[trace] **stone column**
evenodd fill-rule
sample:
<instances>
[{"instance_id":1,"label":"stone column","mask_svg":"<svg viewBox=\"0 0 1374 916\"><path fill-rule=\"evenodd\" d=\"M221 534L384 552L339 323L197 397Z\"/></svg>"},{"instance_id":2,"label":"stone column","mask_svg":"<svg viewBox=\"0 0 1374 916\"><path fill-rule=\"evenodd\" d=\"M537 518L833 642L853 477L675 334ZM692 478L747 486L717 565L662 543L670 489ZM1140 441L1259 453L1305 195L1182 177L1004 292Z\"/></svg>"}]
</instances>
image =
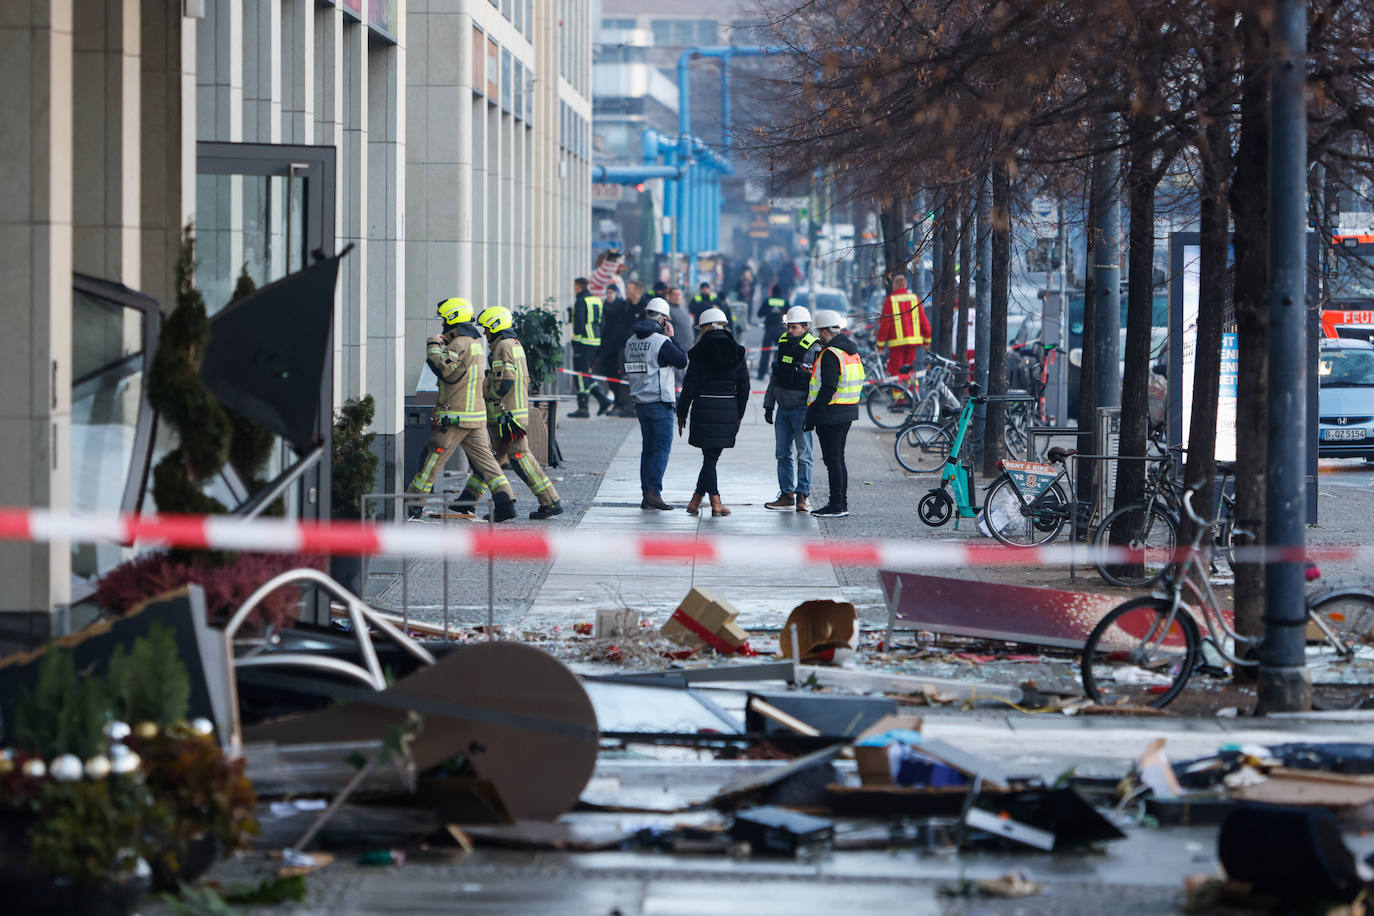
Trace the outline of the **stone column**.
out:
<instances>
[{"instance_id":1,"label":"stone column","mask_svg":"<svg viewBox=\"0 0 1374 916\"><path fill-rule=\"evenodd\" d=\"M367 169L368 244L367 257L367 333L366 390L374 396L377 405L373 428L377 434L374 447L382 458L379 482L389 493L403 489L400 442L404 423L403 398L408 388L409 367L404 365L405 323L405 262L404 237L405 215L405 96L401 89L404 78L405 54L403 46L377 44L368 53L368 95L367 102L368 146ZM398 22L398 40L404 41L405 19ZM418 373L418 358L413 371Z\"/></svg>"},{"instance_id":2,"label":"stone column","mask_svg":"<svg viewBox=\"0 0 1374 916\"><path fill-rule=\"evenodd\" d=\"M140 185L140 0L77 0L74 12L74 123L81 125L81 142L74 145L74 266L76 271L137 287L141 281L139 229Z\"/></svg>"},{"instance_id":3,"label":"stone column","mask_svg":"<svg viewBox=\"0 0 1374 916\"><path fill-rule=\"evenodd\" d=\"M354 250L342 261L339 284L343 297L343 323L338 327L342 345L341 373L344 397L361 397L366 391L368 285L366 281L368 260L368 209L367 186L368 142L368 38L366 26L344 18L342 22L342 116L339 183L342 195L340 248L352 242Z\"/></svg>"},{"instance_id":4,"label":"stone column","mask_svg":"<svg viewBox=\"0 0 1374 916\"><path fill-rule=\"evenodd\" d=\"M334 147L336 152L336 171L334 211L335 215L334 235L336 250L341 250L347 242L344 207L346 178L342 167L344 143L343 12L335 6L316 6L315 11L314 136L317 143ZM335 293L333 348L333 402L339 406L345 401L344 374L345 311L344 279L350 263L359 256L355 250L344 260Z\"/></svg>"},{"instance_id":5,"label":"stone column","mask_svg":"<svg viewBox=\"0 0 1374 916\"><path fill-rule=\"evenodd\" d=\"M173 268L180 248L182 230L196 215L196 20L183 17L181 0L144 0L141 10L141 146L140 218L142 291L160 300L168 311L174 306Z\"/></svg>"},{"instance_id":6,"label":"stone column","mask_svg":"<svg viewBox=\"0 0 1374 916\"><path fill-rule=\"evenodd\" d=\"M0 116L7 127L0 129L0 270L6 289L0 305L7 333L0 337L0 452L0 504L67 508L70 500L70 431L73 214L73 8L71 0L12 0L0 5ZM48 545L7 542L0 544L0 629L40 637L61 628L62 612L70 594L70 546L63 541Z\"/></svg>"}]
</instances>

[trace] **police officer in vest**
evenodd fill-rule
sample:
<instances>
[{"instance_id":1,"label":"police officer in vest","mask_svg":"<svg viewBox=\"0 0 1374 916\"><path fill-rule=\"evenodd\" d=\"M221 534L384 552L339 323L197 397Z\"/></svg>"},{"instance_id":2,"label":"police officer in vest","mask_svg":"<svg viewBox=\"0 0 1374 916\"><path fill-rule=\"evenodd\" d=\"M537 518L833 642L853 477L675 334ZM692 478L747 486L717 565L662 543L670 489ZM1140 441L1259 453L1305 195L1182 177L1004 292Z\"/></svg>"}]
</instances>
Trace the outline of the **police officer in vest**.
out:
<instances>
[{"instance_id":1,"label":"police officer in vest","mask_svg":"<svg viewBox=\"0 0 1374 916\"><path fill-rule=\"evenodd\" d=\"M779 495L774 501L764 504L769 510L808 512L813 462L811 433L804 430L813 367L821 349L821 339L809 330L811 315L805 307L794 306L785 313L786 331L774 342L775 352L770 380L764 397L764 416L767 423L774 425Z\"/></svg>"},{"instance_id":2,"label":"police officer in vest","mask_svg":"<svg viewBox=\"0 0 1374 916\"><path fill-rule=\"evenodd\" d=\"M466 299L450 298L438 303L437 313L444 323L444 332L428 339L426 361L439 379L438 397L431 421L431 432L420 467L407 489L407 493L430 493L443 468L457 447L462 447L475 474L494 495L496 522L516 517L515 500L509 484L493 454L487 431L487 413L482 392L485 374L481 333L473 322L473 308ZM408 506L408 517L417 519L422 512L419 505Z\"/></svg>"},{"instance_id":3,"label":"police officer in vest","mask_svg":"<svg viewBox=\"0 0 1374 916\"><path fill-rule=\"evenodd\" d=\"M830 498L826 505L811 512L814 517L837 518L849 515L847 499L847 471L844 452L850 426L858 417L858 404L865 374L855 343L844 333L845 319L835 311L824 309L815 312L813 325L824 347L816 358L809 388L804 430L815 430L829 478Z\"/></svg>"},{"instance_id":4,"label":"police officer in vest","mask_svg":"<svg viewBox=\"0 0 1374 916\"><path fill-rule=\"evenodd\" d=\"M761 303L757 315L764 322L757 378L762 379L769 370L772 363L776 343L783 332L784 316L788 309L787 299L782 295L781 287L775 283L771 289L769 297Z\"/></svg>"},{"instance_id":5,"label":"police officer in vest","mask_svg":"<svg viewBox=\"0 0 1374 916\"><path fill-rule=\"evenodd\" d=\"M509 462L510 466L536 497L539 507L528 515L531 519L543 520L560 514L564 511L557 491L531 450L527 434L531 421L528 400L528 370L525 352L512 328L513 314L502 306L490 306L478 315L477 322L485 331L489 348L488 367L484 389L488 436L493 445L495 461L503 465ZM480 475L475 474L470 477L460 499L449 508L458 517L475 518L475 504L488 487ZM541 422L537 414L534 422Z\"/></svg>"},{"instance_id":6,"label":"police officer in vest","mask_svg":"<svg viewBox=\"0 0 1374 916\"><path fill-rule=\"evenodd\" d=\"M643 494L641 509L670 510L674 508L662 499L662 484L672 444L676 395L676 369L685 369L688 364L687 354L673 341L674 332L668 304L664 299L656 297L647 304L643 319L634 326L632 335L625 345L625 377L630 386L642 435L640 475Z\"/></svg>"},{"instance_id":7,"label":"police officer in vest","mask_svg":"<svg viewBox=\"0 0 1374 916\"><path fill-rule=\"evenodd\" d=\"M575 301L569 316L572 328L573 369L580 373L592 373L597 353L600 345L603 320L603 300L589 292L587 279L579 277L574 282L576 293ZM609 410L613 402L603 391L598 381L579 374L576 378L577 390L577 409L567 416L575 418L589 418L588 403L589 395L596 398L599 406L598 416L603 415Z\"/></svg>"}]
</instances>

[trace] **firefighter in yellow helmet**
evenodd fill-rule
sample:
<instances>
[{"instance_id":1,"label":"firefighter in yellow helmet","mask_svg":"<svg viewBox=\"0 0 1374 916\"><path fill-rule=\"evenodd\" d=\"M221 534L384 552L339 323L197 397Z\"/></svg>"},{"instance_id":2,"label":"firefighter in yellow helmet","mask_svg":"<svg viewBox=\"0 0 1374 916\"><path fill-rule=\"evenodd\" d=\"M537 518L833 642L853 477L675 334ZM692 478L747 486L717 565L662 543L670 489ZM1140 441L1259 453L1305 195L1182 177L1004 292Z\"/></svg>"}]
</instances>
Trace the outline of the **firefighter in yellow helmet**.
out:
<instances>
[{"instance_id":1,"label":"firefighter in yellow helmet","mask_svg":"<svg viewBox=\"0 0 1374 916\"><path fill-rule=\"evenodd\" d=\"M429 493L455 448L462 447L475 473L494 494L494 521L505 521L516 517L515 500L510 486L493 454L487 431L487 414L482 392L485 375L480 331L473 322L473 308L466 299L449 298L438 303L437 312L444 325L443 332L428 339L426 361L439 379L438 397L431 421L431 432L420 468L407 489L407 493ZM407 512L411 518L419 518L421 506L413 504Z\"/></svg>"},{"instance_id":2,"label":"firefighter in yellow helmet","mask_svg":"<svg viewBox=\"0 0 1374 916\"><path fill-rule=\"evenodd\" d=\"M534 494L540 506L528 516L537 520L548 519L563 512L559 494L531 450L527 434L531 422L541 422L538 413L531 418L528 401L528 370L525 352L512 327L513 316L509 309L492 305L478 315L477 322L485 331L489 347L489 360L484 391L489 436L498 464L508 464ZM450 511L460 517L473 517L474 505L487 487L481 476L473 474L458 501L450 506Z\"/></svg>"}]
</instances>

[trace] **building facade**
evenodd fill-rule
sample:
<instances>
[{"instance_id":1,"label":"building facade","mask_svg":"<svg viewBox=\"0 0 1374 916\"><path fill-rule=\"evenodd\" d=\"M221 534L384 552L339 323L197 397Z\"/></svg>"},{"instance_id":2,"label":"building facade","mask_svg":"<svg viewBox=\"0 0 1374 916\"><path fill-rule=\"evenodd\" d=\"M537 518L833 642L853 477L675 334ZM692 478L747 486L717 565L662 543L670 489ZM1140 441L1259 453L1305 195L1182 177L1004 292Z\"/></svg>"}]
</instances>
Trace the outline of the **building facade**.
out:
<instances>
[{"instance_id":1,"label":"building facade","mask_svg":"<svg viewBox=\"0 0 1374 916\"><path fill-rule=\"evenodd\" d=\"M112 510L154 510L137 472L176 443L148 417L141 376L161 315L174 308L174 267L188 224L197 236L197 283L212 314L223 308L241 273L260 287L346 246L335 297L331 379L320 399L325 407L370 393L375 399L382 490L403 489L403 400L414 388L437 299L462 294L481 304L535 304L563 294L588 264L591 37L590 0L14 0L0 5L0 274L6 282L3 380L10 395L0 407L0 505ZM66 626L64 613L125 550L7 542L0 544L0 630L37 635ZM269 470L279 471L293 459L284 443Z\"/></svg>"}]
</instances>

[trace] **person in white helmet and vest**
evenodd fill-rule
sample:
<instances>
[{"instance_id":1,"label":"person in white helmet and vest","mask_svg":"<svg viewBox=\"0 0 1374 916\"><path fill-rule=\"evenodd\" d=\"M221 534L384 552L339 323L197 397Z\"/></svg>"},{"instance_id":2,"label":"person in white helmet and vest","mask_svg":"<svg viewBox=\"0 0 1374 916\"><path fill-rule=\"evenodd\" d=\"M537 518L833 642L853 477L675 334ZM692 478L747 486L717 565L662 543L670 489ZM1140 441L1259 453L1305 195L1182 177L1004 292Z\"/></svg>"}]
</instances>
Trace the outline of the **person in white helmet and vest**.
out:
<instances>
[{"instance_id":1,"label":"person in white helmet and vest","mask_svg":"<svg viewBox=\"0 0 1374 916\"><path fill-rule=\"evenodd\" d=\"M481 333L473 322L473 308L467 300L455 297L441 301L435 310L445 326L443 332L428 339L426 361L439 380L438 396L431 420L431 432L420 467L407 488L408 493L430 493L444 466L457 448L462 447L475 474L493 494L495 522L507 521L516 515L513 491L494 456L487 432L487 412L483 395L485 372ZM409 518L421 517L421 505L408 505Z\"/></svg>"},{"instance_id":2,"label":"person in white helmet and vest","mask_svg":"<svg viewBox=\"0 0 1374 916\"><path fill-rule=\"evenodd\" d=\"M846 320L838 313L824 308L814 313L813 326L824 347L814 363L808 394L804 430L815 430L829 479L830 497L826 505L810 513L818 518L835 518L848 516L847 488L848 479L844 453L850 425L858 418L858 404L865 376L864 369L855 344L844 332Z\"/></svg>"},{"instance_id":3,"label":"person in white helmet and vest","mask_svg":"<svg viewBox=\"0 0 1374 916\"><path fill-rule=\"evenodd\" d=\"M767 423L774 426L779 494L775 500L764 505L769 510L808 512L813 462L811 433L804 429L813 368L822 346L820 338L810 331L811 315L806 307L792 306L784 314L785 332L776 340L771 374L764 400L764 416Z\"/></svg>"},{"instance_id":4,"label":"person in white helmet and vest","mask_svg":"<svg viewBox=\"0 0 1374 916\"><path fill-rule=\"evenodd\" d=\"M528 369L525 351L512 328L513 316L510 310L500 306L489 306L478 315L477 322L484 330L488 343L488 366L484 388L488 437L492 444L496 461L503 466L508 464L536 497L539 507L529 514L530 519L543 520L564 513L558 491L546 474L530 446L528 434L532 422L543 423L538 413L531 415L528 399ZM480 475L473 474L458 499L449 509L456 517L475 518L475 505L487 488Z\"/></svg>"},{"instance_id":5,"label":"person in white helmet and vest","mask_svg":"<svg viewBox=\"0 0 1374 916\"><path fill-rule=\"evenodd\" d=\"M646 305L643 319L634 325L632 335L625 345L625 379L629 383L642 435L640 477L643 494L641 509L672 510L662 497L663 477L671 451L676 397L676 369L687 369L688 356L673 339L674 334L668 302L656 296Z\"/></svg>"}]
</instances>

